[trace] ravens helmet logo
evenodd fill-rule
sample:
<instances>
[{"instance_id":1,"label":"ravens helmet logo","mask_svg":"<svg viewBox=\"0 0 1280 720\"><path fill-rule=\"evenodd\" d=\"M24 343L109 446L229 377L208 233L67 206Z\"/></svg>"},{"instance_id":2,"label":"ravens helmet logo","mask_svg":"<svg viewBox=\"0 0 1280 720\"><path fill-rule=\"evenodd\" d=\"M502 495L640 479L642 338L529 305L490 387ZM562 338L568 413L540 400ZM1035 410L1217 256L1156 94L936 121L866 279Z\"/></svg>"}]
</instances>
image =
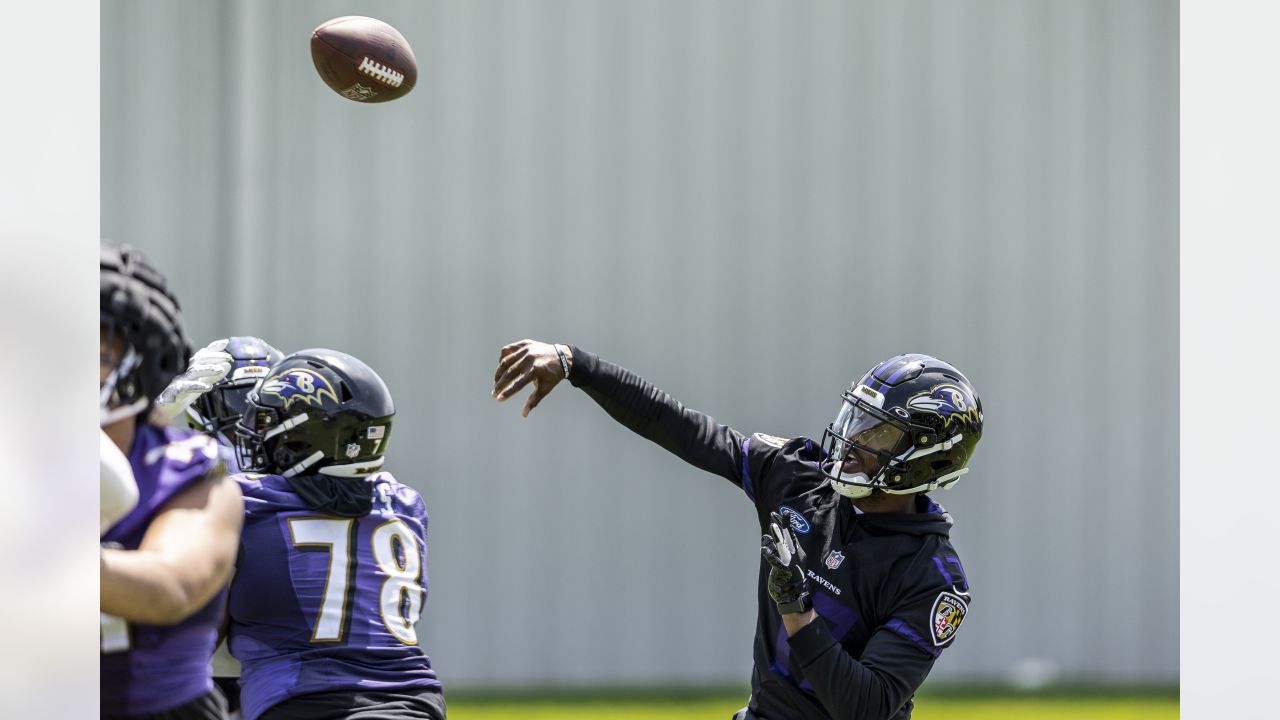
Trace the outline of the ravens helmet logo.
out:
<instances>
[{"instance_id":1,"label":"ravens helmet logo","mask_svg":"<svg viewBox=\"0 0 1280 720\"><path fill-rule=\"evenodd\" d=\"M952 384L943 384L933 387L930 392L915 396L906 403L909 410L929 412L943 417L944 427L949 428L954 420L966 424L975 424L981 422L981 418L976 401L960 386Z\"/></svg>"},{"instance_id":2,"label":"ravens helmet logo","mask_svg":"<svg viewBox=\"0 0 1280 720\"><path fill-rule=\"evenodd\" d=\"M292 369L264 381L258 392L277 396L284 400L284 408L287 410L295 400L300 400L310 406L322 406L326 397L336 405L339 401L334 388L323 376L303 369Z\"/></svg>"}]
</instances>

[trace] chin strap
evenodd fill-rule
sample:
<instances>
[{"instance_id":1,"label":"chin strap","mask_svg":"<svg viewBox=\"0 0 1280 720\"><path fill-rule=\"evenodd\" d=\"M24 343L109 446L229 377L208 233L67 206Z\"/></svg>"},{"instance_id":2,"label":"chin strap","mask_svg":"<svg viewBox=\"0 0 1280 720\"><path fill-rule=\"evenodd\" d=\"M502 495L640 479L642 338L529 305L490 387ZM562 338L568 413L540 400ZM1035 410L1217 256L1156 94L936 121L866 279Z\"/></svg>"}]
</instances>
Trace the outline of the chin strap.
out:
<instances>
[{"instance_id":1,"label":"chin strap","mask_svg":"<svg viewBox=\"0 0 1280 720\"><path fill-rule=\"evenodd\" d=\"M946 451L951 449L955 444L960 442L963 438L963 434L956 434L956 435L942 442L923 448L910 448L894 459L900 462L904 462L915 459L941 451Z\"/></svg>"},{"instance_id":2,"label":"chin strap","mask_svg":"<svg viewBox=\"0 0 1280 720\"><path fill-rule=\"evenodd\" d=\"M282 472L281 475L286 478L292 478L302 473L308 468L325 457L321 451L315 451L314 453Z\"/></svg>"}]
</instances>

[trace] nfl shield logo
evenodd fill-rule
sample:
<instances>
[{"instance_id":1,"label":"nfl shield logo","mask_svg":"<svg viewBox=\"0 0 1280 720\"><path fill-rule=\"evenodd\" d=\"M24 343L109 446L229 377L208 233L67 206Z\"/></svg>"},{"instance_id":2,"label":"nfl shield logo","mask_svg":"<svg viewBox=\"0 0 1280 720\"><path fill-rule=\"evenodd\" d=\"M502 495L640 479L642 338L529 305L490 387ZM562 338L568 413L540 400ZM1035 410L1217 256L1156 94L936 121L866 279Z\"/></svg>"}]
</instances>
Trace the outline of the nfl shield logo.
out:
<instances>
[{"instance_id":1,"label":"nfl shield logo","mask_svg":"<svg viewBox=\"0 0 1280 720\"><path fill-rule=\"evenodd\" d=\"M830 551L825 560L825 566L832 570L838 569L843 562L845 558L844 554L838 550L833 550Z\"/></svg>"},{"instance_id":2,"label":"nfl shield logo","mask_svg":"<svg viewBox=\"0 0 1280 720\"><path fill-rule=\"evenodd\" d=\"M357 83L339 93L350 99L358 101L363 101L374 97L378 94L371 87L367 87L359 83Z\"/></svg>"},{"instance_id":3,"label":"nfl shield logo","mask_svg":"<svg viewBox=\"0 0 1280 720\"><path fill-rule=\"evenodd\" d=\"M345 453L348 458L353 458L357 457L360 453L360 445L355 443L351 443L346 446Z\"/></svg>"}]
</instances>

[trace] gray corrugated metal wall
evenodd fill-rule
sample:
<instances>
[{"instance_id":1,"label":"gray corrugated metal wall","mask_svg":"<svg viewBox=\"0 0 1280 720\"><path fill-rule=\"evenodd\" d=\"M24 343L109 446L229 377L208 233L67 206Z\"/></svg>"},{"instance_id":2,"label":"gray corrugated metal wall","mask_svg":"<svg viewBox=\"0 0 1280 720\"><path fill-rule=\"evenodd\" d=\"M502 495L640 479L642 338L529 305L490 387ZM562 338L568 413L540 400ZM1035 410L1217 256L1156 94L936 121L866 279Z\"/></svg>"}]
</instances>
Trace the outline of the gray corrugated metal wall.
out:
<instances>
[{"instance_id":1,"label":"gray corrugated metal wall","mask_svg":"<svg viewBox=\"0 0 1280 720\"><path fill-rule=\"evenodd\" d=\"M399 404L391 458L400 478L422 489L432 513L431 593L420 634L450 684L561 682L745 682L750 662L757 538L747 500L728 483L695 472L616 426L583 395L565 386L527 420L486 395L500 345L527 336L577 343L635 369L688 403L746 431L819 435L848 380L882 357L909 350L936 353L968 371L987 405L987 435L966 481L940 498L958 519L954 535L976 590L975 610L934 677L1000 679L1042 657L1068 677L1112 681L1173 681L1178 674L1177 393L1177 6L1171 2L592 2L103 2L102 13L102 233L146 248L178 283L196 338L259 333L286 349L325 344L353 351L383 373ZM307 33L328 17L355 12L390 20L411 40L420 63L419 85L405 100L370 108L336 98L313 73Z\"/></svg>"}]
</instances>

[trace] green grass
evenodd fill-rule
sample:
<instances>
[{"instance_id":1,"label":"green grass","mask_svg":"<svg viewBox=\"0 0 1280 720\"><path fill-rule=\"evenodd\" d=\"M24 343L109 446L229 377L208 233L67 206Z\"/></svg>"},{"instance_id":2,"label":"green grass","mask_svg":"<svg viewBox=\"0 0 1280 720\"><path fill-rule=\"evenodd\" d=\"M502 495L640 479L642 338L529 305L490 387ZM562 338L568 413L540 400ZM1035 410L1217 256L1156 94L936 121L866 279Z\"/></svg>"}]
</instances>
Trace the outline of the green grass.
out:
<instances>
[{"instance_id":1,"label":"green grass","mask_svg":"<svg viewBox=\"0 0 1280 720\"><path fill-rule=\"evenodd\" d=\"M745 694L670 698L670 699L635 697L606 698L600 697L568 698L487 699L468 696L448 700L450 720L513 720L517 718L545 720L664 720L727 719L745 703ZM929 696L918 698L913 720L1170 720L1180 717L1176 695L1162 694L1150 696L1120 697L1079 697L1057 696L1031 697L963 697Z\"/></svg>"},{"instance_id":2,"label":"green grass","mask_svg":"<svg viewBox=\"0 0 1280 720\"><path fill-rule=\"evenodd\" d=\"M923 698L918 703L912 720L1012 720L1016 719L1057 720L1173 720L1179 717L1179 707L1177 698L993 698L987 699L965 698Z\"/></svg>"}]
</instances>

